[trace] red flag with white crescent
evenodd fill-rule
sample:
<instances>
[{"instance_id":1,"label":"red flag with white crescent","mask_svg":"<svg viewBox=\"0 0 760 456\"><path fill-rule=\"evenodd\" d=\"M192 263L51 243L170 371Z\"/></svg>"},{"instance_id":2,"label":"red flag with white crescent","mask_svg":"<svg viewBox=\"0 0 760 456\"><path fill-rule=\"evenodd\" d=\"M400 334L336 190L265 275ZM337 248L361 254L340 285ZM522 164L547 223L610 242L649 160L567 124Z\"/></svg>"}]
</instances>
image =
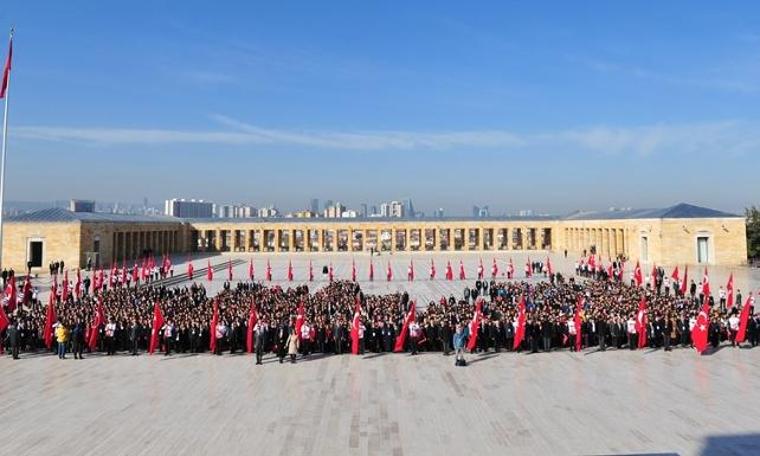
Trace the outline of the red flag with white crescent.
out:
<instances>
[{"instance_id":1,"label":"red flag with white crescent","mask_svg":"<svg viewBox=\"0 0 760 456\"><path fill-rule=\"evenodd\" d=\"M9 43L9 49L3 73L2 83L0 85L0 99L5 98L9 83L12 63L13 43L13 33L11 30L11 37Z\"/></svg>"}]
</instances>

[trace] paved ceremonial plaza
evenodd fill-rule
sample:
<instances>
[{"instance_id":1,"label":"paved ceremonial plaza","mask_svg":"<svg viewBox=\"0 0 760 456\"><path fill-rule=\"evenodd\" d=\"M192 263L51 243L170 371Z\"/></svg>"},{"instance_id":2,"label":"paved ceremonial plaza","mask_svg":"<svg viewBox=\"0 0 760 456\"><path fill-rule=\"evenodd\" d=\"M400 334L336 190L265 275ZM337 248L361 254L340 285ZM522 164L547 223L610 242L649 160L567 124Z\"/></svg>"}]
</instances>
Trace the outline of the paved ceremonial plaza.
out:
<instances>
[{"instance_id":1,"label":"paved ceremonial plaza","mask_svg":"<svg viewBox=\"0 0 760 456\"><path fill-rule=\"evenodd\" d=\"M0 392L0 436L4 454L40 455L45 454L244 454L311 455L329 454L372 455L472 454L474 448L484 454L760 454L760 351L728 348L700 358L689 348L667 353L651 350L608 352L471 355L469 368L454 368L452 358L440 354L341 356L314 357L293 365L280 365L269 354L263 366L255 366L247 355L216 357L205 355L89 357L82 361L56 362L47 355L38 355L14 363L7 357L0 360L4 386Z\"/></svg>"},{"instance_id":2,"label":"paved ceremonial plaza","mask_svg":"<svg viewBox=\"0 0 760 456\"><path fill-rule=\"evenodd\" d=\"M251 355L114 356L92 355L81 361L58 362L49 354L22 355L22 362L0 359L5 386L0 393L0 434L6 454L101 454L115 449L121 454L201 454L240 453L265 454L267 447L282 455L351 454L471 454L473 447L486 454L753 454L760 452L760 351L724 347L702 357L690 349L663 350L558 352L537 354L495 353L469 355L469 368L454 368L452 358L437 353L348 356L313 355L293 365L279 365L271 353L265 357L264 366L255 366ZM255 258L257 280L263 280L267 259L272 268L273 283L285 286L306 283L309 259L316 271L312 289L326 285L321 266L332 264L337 279L349 278L355 263L359 283L367 293L406 291L422 305L471 286L481 257L488 275L492 258L475 252L421 254L318 254L290 259L283 255L213 254L174 259L178 286L190 285L183 277L188 259L199 269L210 263L217 269L211 283L200 273L195 278L215 294L227 278L227 267L232 261L234 280L247 280L248 260ZM527 259L553 262L557 271L571 276L575 260L544 251L495 256L502 271L511 258L519 279ZM710 269L713 283L721 283L733 271L738 288L758 290L758 270L744 267ZM467 281L441 279L446 261L451 261L456 271L461 259L469 276ZM415 261L416 281L406 281L408 262ZM430 260L435 262L439 279L428 280ZM375 281L367 280L369 260L375 264ZM293 263L295 280L286 281L287 263ZM385 273L389 261L395 278L387 283ZM39 277L37 283L43 289L46 277Z\"/></svg>"}]
</instances>

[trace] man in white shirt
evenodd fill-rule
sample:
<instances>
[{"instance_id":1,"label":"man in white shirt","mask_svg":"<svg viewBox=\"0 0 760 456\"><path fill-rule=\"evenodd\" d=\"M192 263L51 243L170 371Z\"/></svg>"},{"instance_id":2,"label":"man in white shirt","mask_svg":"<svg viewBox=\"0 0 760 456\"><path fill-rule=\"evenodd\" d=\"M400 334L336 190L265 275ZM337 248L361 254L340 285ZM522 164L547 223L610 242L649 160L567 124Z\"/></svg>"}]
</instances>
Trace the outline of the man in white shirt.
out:
<instances>
[{"instance_id":1,"label":"man in white shirt","mask_svg":"<svg viewBox=\"0 0 760 456\"><path fill-rule=\"evenodd\" d=\"M634 350L637 348L638 342L635 317L632 314L627 321L627 329L629 349Z\"/></svg>"},{"instance_id":2,"label":"man in white shirt","mask_svg":"<svg viewBox=\"0 0 760 456\"><path fill-rule=\"evenodd\" d=\"M732 312L731 316L728 319L729 336L732 346L733 347L737 347L736 338L739 329L740 323L740 319L737 317L736 312Z\"/></svg>"},{"instance_id":3,"label":"man in white shirt","mask_svg":"<svg viewBox=\"0 0 760 456\"><path fill-rule=\"evenodd\" d=\"M105 327L105 339L107 350L107 355L109 356L115 354L115 350L116 342L115 344L116 328L116 323L110 318Z\"/></svg>"}]
</instances>

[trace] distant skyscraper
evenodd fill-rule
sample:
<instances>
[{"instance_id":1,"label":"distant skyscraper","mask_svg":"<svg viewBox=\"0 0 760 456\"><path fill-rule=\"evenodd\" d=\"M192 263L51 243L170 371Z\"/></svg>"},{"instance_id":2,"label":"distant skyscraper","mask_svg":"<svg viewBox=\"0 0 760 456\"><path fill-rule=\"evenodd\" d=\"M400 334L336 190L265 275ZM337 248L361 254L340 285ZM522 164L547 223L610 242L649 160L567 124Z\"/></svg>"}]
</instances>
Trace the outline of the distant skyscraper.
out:
<instances>
[{"instance_id":1,"label":"distant skyscraper","mask_svg":"<svg viewBox=\"0 0 760 456\"><path fill-rule=\"evenodd\" d=\"M324 206L324 210L326 210L331 207L333 206L333 200L329 199L325 201Z\"/></svg>"},{"instance_id":2,"label":"distant skyscraper","mask_svg":"<svg viewBox=\"0 0 760 456\"><path fill-rule=\"evenodd\" d=\"M95 200L83 200L71 199L69 206L69 210L73 212L95 212Z\"/></svg>"},{"instance_id":3,"label":"distant skyscraper","mask_svg":"<svg viewBox=\"0 0 760 456\"><path fill-rule=\"evenodd\" d=\"M208 202L201 200L197 200L192 199L188 200L177 198L165 201L165 215L183 218L208 218L213 217L214 209L214 205L212 202Z\"/></svg>"},{"instance_id":4,"label":"distant skyscraper","mask_svg":"<svg viewBox=\"0 0 760 456\"><path fill-rule=\"evenodd\" d=\"M478 214L478 217L482 218L486 218L490 216L490 213L488 205L484 205L486 206L481 207Z\"/></svg>"},{"instance_id":5,"label":"distant skyscraper","mask_svg":"<svg viewBox=\"0 0 760 456\"><path fill-rule=\"evenodd\" d=\"M416 214L411 198L408 198L404 200L404 214L405 216L413 218Z\"/></svg>"},{"instance_id":6,"label":"distant skyscraper","mask_svg":"<svg viewBox=\"0 0 760 456\"><path fill-rule=\"evenodd\" d=\"M310 201L310 208L309 206L310 211L316 214L319 213L319 199L317 198L312 198Z\"/></svg>"},{"instance_id":7,"label":"distant skyscraper","mask_svg":"<svg viewBox=\"0 0 760 456\"><path fill-rule=\"evenodd\" d=\"M360 217L366 218L369 214L368 213L368 206L366 203L362 203L361 206Z\"/></svg>"},{"instance_id":8,"label":"distant skyscraper","mask_svg":"<svg viewBox=\"0 0 760 456\"><path fill-rule=\"evenodd\" d=\"M480 207L475 205L473 205L472 208L472 217L479 217L480 209Z\"/></svg>"},{"instance_id":9,"label":"distant skyscraper","mask_svg":"<svg viewBox=\"0 0 760 456\"><path fill-rule=\"evenodd\" d=\"M438 208L438 209L434 211L433 216L437 218L443 218L444 216L444 209L442 208Z\"/></svg>"},{"instance_id":10,"label":"distant skyscraper","mask_svg":"<svg viewBox=\"0 0 760 456\"><path fill-rule=\"evenodd\" d=\"M380 205L380 217L397 218L403 218L405 215L405 205L398 201L393 201L389 202L385 202Z\"/></svg>"},{"instance_id":11,"label":"distant skyscraper","mask_svg":"<svg viewBox=\"0 0 760 456\"><path fill-rule=\"evenodd\" d=\"M373 216L377 216L379 215L378 206L374 205L372 205L370 215Z\"/></svg>"}]
</instances>

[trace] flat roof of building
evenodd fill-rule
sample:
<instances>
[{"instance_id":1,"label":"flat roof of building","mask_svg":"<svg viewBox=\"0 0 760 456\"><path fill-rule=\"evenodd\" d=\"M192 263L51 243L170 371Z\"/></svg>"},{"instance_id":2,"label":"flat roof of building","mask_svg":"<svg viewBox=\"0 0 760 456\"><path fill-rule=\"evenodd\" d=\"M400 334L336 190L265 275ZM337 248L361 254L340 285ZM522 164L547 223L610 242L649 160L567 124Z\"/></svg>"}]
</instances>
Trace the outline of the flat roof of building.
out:
<instances>
[{"instance_id":1,"label":"flat roof of building","mask_svg":"<svg viewBox=\"0 0 760 456\"><path fill-rule=\"evenodd\" d=\"M740 218L744 216L684 203L665 208L657 209L628 209L601 211L580 211L558 216L507 216L485 217L449 217L437 218L433 217L415 218L381 218L377 217L336 219L332 218L288 218L284 217L270 218L180 218L167 216L128 215L97 212L74 212L61 208L50 208L7 217L6 223L63 223L80 221L98 223L173 223L247 222L297 223L301 224L322 223L334 223L340 221L362 221L387 222L410 221L432 222L441 221L525 221L602 220L661 219L731 218Z\"/></svg>"}]
</instances>

